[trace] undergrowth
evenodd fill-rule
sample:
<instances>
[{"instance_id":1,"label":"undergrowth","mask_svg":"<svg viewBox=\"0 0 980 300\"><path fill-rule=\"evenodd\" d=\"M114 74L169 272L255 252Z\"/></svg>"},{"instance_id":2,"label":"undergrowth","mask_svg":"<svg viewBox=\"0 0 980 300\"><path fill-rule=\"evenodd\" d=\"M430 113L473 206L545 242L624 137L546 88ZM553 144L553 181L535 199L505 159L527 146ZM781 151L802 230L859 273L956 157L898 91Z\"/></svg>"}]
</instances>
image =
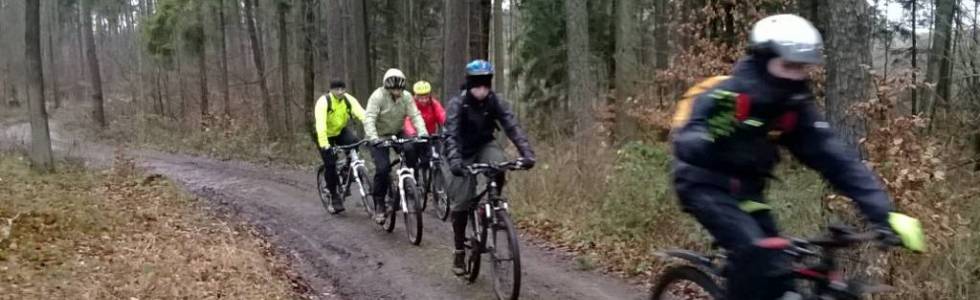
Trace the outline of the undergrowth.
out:
<instances>
[{"instance_id":1,"label":"undergrowth","mask_svg":"<svg viewBox=\"0 0 980 300\"><path fill-rule=\"evenodd\" d=\"M296 291L298 286L289 281L293 276L283 261L271 255L271 247L249 229L218 221L202 210L192 198L184 194L172 183L159 176L143 176L125 161L118 162L108 174L94 173L62 162L55 174L40 175L31 172L24 156L0 152L0 255L0 299L292 299L302 297Z\"/></svg>"}]
</instances>

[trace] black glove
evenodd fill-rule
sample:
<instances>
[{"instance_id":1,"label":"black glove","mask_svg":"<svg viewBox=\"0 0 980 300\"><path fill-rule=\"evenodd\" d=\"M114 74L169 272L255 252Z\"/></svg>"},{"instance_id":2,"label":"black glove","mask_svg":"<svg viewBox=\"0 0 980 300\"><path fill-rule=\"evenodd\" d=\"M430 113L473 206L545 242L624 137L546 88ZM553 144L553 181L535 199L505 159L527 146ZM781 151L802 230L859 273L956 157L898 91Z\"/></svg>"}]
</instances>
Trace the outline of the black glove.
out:
<instances>
[{"instance_id":1,"label":"black glove","mask_svg":"<svg viewBox=\"0 0 980 300\"><path fill-rule=\"evenodd\" d=\"M465 175L465 171L461 163L454 163L450 165L450 170L453 175L460 177Z\"/></svg>"},{"instance_id":2,"label":"black glove","mask_svg":"<svg viewBox=\"0 0 980 300\"><path fill-rule=\"evenodd\" d=\"M536 161L534 157L523 157L518 161L520 162L520 166L524 169L532 169L535 165Z\"/></svg>"}]
</instances>

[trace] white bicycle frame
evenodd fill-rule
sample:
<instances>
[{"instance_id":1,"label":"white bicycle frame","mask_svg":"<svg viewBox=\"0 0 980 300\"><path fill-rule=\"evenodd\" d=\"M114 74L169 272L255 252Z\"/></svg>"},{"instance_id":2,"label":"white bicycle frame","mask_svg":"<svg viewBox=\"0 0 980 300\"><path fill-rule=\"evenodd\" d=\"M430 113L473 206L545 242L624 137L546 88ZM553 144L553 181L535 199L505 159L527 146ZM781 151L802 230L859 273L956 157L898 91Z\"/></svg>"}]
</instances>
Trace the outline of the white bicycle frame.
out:
<instances>
[{"instance_id":1,"label":"white bicycle frame","mask_svg":"<svg viewBox=\"0 0 980 300\"><path fill-rule=\"evenodd\" d=\"M410 178L414 178L414 169L408 168L404 163L402 160L401 167L397 170L398 178L398 182L400 201L401 207L403 212L408 213L407 207L408 209L407 203L405 199L405 194L404 185L405 179Z\"/></svg>"},{"instance_id":2,"label":"white bicycle frame","mask_svg":"<svg viewBox=\"0 0 980 300\"><path fill-rule=\"evenodd\" d=\"M350 153L350 161L351 161L350 165L351 171L355 181L358 183L358 188L362 197L369 194L364 190L363 184L359 175L358 167L365 166L365 161L359 158L358 153L356 149L352 149L349 153Z\"/></svg>"}]
</instances>

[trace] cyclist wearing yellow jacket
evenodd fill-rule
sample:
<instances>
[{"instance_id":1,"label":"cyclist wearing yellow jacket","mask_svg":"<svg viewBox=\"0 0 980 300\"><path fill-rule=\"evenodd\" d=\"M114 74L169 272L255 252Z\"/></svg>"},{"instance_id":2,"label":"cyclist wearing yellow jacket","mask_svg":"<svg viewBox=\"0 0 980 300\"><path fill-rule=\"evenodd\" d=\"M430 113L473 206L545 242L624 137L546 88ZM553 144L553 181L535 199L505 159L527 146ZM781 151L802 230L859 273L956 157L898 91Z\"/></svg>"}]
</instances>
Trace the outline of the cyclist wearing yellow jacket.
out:
<instances>
[{"instance_id":1,"label":"cyclist wearing yellow jacket","mask_svg":"<svg viewBox=\"0 0 980 300\"><path fill-rule=\"evenodd\" d=\"M331 195L331 206L328 210L334 214L344 211L343 198L337 191L338 180L336 166L337 154L330 150L331 145L349 145L357 142L357 139L351 128L347 126L351 117L363 123L365 119L365 112L356 98L346 92L346 84L342 81L332 81L330 85L330 92L320 97L316 102L314 109L315 128L318 147L325 169L324 173L327 185Z\"/></svg>"}]
</instances>

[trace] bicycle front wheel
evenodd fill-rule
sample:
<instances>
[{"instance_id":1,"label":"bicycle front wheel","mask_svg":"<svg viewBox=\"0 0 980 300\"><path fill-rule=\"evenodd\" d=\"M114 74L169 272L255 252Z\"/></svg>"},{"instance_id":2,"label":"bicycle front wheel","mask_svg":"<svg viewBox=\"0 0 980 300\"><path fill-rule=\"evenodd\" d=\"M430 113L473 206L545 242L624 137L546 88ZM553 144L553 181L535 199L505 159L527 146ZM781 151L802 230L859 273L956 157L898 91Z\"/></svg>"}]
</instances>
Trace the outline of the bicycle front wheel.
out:
<instances>
[{"instance_id":1,"label":"bicycle front wheel","mask_svg":"<svg viewBox=\"0 0 980 300\"><path fill-rule=\"evenodd\" d=\"M404 200L406 206L402 210L404 223L407 235L410 242L415 245L420 245L423 230L423 226L419 201L420 195L414 178L410 177L406 177L403 182Z\"/></svg>"},{"instance_id":2,"label":"bicycle front wheel","mask_svg":"<svg viewBox=\"0 0 980 300\"><path fill-rule=\"evenodd\" d=\"M392 185L389 189L387 196L387 200L388 202L386 206L387 211L384 212L386 217L385 222L381 225L383 229L387 232L393 232L397 220L398 206L398 190L396 186Z\"/></svg>"},{"instance_id":3,"label":"bicycle front wheel","mask_svg":"<svg viewBox=\"0 0 980 300\"><path fill-rule=\"evenodd\" d=\"M328 213L332 213L333 209L331 205L331 196L329 191L327 187L325 175L325 168L321 165L316 172L316 177L318 197L321 203L324 208Z\"/></svg>"},{"instance_id":4,"label":"bicycle front wheel","mask_svg":"<svg viewBox=\"0 0 980 300\"><path fill-rule=\"evenodd\" d=\"M436 217L443 221L447 220L450 214L451 206L447 191L447 187L448 185L446 179L441 171L437 170L433 172L431 177L432 181L430 185L432 189L432 195L435 206L433 210L435 210Z\"/></svg>"},{"instance_id":5,"label":"bicycle front wheel","mask_svg":"<svg viewBox=\"0 0 980 300\"><path fill-rule=\"evenodd\" d=\"M722 290L716 282L706 273L694 267L685 265L668 268L663 274L653 289L650 300L704 300L721 299Z\"/></svg>"},{"instance_id":6,"label":"bicycle front wheel","mask_svg":"<svg viewBox=\"0 0 980 300\"><path fill-rule=\"evenodd\" d=\"M477 279L480 271L481 263L481 257L485 250L485 243L487 235L486 220L482 213L482 209L478 208L472 213L466 229L467 237L467 281L471 283Z\"/></svg>"},{"instance_id":7,"label":"bicycle front wheel","mask_svg":"<svg viewBox=\"0 0 980 300\"><path fill-rule=\"evenodd\" d=\"M363 166L359 166L356 170L357 176L357 184L358 194L361 199L363 205L365 210L369 217L373 217L374 213L374 206L375 206L373 198L371 194L371 182L367 172L367 168Z\"/></svg>"},{"instance_id":8,"label":"bicycle front wheel","mask_svg":"<svg viewBox=\"0 0 980 300\"><path fill-rule=\"evenodd\" d=\"M501 210L496 212L496 223L491 225L491 240L494 246L490 253L490 258L493 276L493 285L498 299L511 300L519 298L521 282L521 266L519 244L515 228L509 215L506 211Z\"/></svg>"}]
</instances>

